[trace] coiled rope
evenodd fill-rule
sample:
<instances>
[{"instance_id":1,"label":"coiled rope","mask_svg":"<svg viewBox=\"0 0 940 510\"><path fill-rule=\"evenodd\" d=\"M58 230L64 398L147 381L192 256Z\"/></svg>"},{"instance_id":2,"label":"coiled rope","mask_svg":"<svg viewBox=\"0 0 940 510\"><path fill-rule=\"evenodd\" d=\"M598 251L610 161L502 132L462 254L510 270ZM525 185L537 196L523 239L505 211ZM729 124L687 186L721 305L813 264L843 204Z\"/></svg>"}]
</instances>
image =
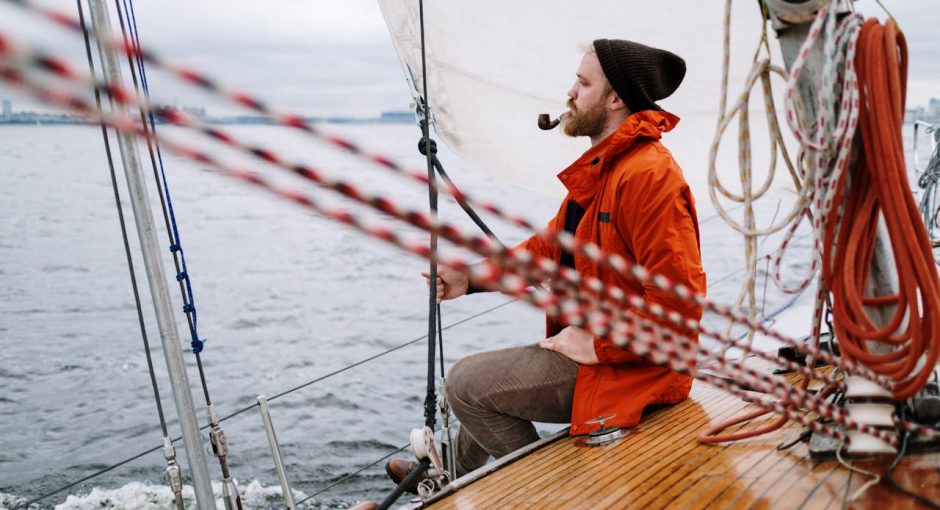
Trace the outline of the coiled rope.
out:
<instances>
[{"instance_id":1,"label":"coiled rope","mask_svg":"<svg viewBox=\"0 0 940 510\"><path fill-rule=\"evenodd\" d=\"M730 50L731 0L725 2L722 79L718 123L709 154L709 195L717 213L730 226L745 237L745 276L741 291L733 306L740 307L746 297L748 315L751 320L757 321L757 310L755 282L757 278L757 247L759 237L768 236L788 226L803 214L808 184L802 181L789 156L778 123L771 85L771 77L773 73L784 78L785 74L781 68L771 65L768 58L759 58L763 47L769 58L770 53L765 20L759 45L755 52L751 70L745 82L744 89L730 111L726 110L729 83ZM775 179L777 161L782 158L799 193L792 208L780 221L762 229L757 229L753 205L766 195ZM761 83L770 142L770 157L768 170L762 184L755 190L753 179L753 166L751 157L749 104L751 92L759 79ZM733 193L718 178L717 159L722 137L736 115L739 119L738 156L742 193ZM719 198L719 194L733 203L741 204L743 211L743 223L733 219ZM754 330L749 330L747 339L750 344L753 340Z\"/></svg>"},{"instance_id":2,"label":"coiled rope","mask_svg":"<svg viewBox=\"0 0 940 510\"><path fill-rule=\"evenodd\" d=\"M836 2L819 11L787 79L786 100L788 121L801 145L796 170L788 157L779 127L770 84L771 74L785 75L783 70L770 64L768 59L758 59L762 47L770 54L766 31L766 12L762 20L762 36L744 92L732 110L725 115L730 47L731 0L727 0L725 12L724 63L719 123L710 154L710 195L719 208L716 189L726 197L746 203L744 224L739 224L726 215L722 216L726 222L745 236L748 276L738 302L748 295L751 317L756 316L754 289L757 238L788 228L774 257L773 279L784 292L797 293L808 287L817 270L821 247L821 218L828 213L821 196L830 194L831 182L826 181L824 174L830 167L834 147L843 148L854 134L854 126L847 130L845 116L851 117L853 112L844 113L850 103L844 102L838 116L842 119L839 123L828 121L835 114L833 89L839 83L852 81L851 75L841 80L837 75L838 65L853 48L852 25L847 19L836 29L835 22ZM767 179L757 192L752 191L748 115L747 107L750 91L759 76L763 85L766 113L770 134L772 156ZM751 203L765 194L773 182L778 146L799 194L793 208L780 222L761 230L755 228ZM802 71L824 20L826 21L825 64L819 85L822 90L816 108L817 116L808 128L796 91ZM740 112L741 135L739 140L742 196L730 194L717 179L715 164L721 136L736 112ZM812 219L814 233L808 273L795 284L785 284L781 275L782 260L805 216ZM726 421L702 433L697 439L706 443L715 443L757 436L781 428L787 419L781 418L763 427L736 434L717 436L718 431L766 414L770 410L764 409ZM821 286L817 292L808 365L812 367L820 354L818 345L825 293ZM802 380L802 390L807 390L812 374ZM847 164L846 158L837 161L836 166Z\"/></svg>"}]
</instances>

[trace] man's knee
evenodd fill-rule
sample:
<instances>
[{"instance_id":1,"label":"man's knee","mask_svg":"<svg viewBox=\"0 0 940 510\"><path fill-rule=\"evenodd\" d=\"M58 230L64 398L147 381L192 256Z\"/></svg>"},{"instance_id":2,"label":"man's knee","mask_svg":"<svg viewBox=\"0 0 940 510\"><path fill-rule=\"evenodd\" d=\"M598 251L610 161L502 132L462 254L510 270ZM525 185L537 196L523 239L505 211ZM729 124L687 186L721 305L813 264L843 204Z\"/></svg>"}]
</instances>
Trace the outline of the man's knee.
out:
<instances>
[{"instance_id":1,"label":"man's knee","mask_svg":"<svg viewBox=\"0 0 940 510\"><path fill-rule=\"evenodd\" d=\"M480 356L476 354L461 359L451 368L447 375L444 390L446 396L452 407L458 407L468 405L473 405L477 400L473 390L475 383L479 383L480 367Z\"/></svg>"}]
</instances>

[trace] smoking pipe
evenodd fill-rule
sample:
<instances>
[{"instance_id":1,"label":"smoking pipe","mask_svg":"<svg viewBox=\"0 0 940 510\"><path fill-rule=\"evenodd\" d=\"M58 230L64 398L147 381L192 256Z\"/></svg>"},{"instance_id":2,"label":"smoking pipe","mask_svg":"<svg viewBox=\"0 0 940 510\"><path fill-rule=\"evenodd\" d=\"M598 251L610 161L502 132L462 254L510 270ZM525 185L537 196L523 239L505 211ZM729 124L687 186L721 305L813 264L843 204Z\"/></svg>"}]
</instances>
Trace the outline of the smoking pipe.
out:
<instances>
[{"instance_id":1,"label":"smoking pipe","mask_svg":"<svg viewBox=\"0 0 940 510\"><path fill-rule=\"evenodd\" d=\"M557 118L553 120L550 119L550 115L545 113L538 115L538 127L543 130L549 130L553 129L558 126L560 122L568 117L569 112L564 112Z\"/></svg>"}]
</instances>

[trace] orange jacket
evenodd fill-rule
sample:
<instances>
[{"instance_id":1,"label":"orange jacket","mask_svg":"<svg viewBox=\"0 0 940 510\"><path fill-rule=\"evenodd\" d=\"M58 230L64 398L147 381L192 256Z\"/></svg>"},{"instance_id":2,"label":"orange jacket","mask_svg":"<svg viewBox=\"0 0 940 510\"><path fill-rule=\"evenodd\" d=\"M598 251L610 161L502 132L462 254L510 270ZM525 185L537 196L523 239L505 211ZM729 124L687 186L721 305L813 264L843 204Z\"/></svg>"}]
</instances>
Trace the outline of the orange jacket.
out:
<instances>
[{"instance_id":1,"label":"orange jacket","mask_svg":"<svg viewBox=\"0 0 940 510\"><path fill-rule=\"evenodd\" d=\"M630 115L617 131L589 150L557 176L569 192L559 211L549 224L549 229L564 231L566 203L572 199L586 210L574 234L577 239L596 243L607 253L616 253L656 274L661 274L700 293L705 292L706 280L701 263L699 233L693 196L676 162L659 140L663 132L671 130L680 119L667 112L649 110ZM649 404L678 402L687 398L691 387L691 378L649 363L597 336L594 345L600 365L580 365L575 389L570 430L572 434L584 434L599 427L585 422L600 416L616 415L607 424L628 427L638 424L643 410ZM575 256L575 268L581 275L597 277L605 283L642 296L649 305L655 303L695 320L701 319L702 307L682 303L650 285L643 286L583 257ZM561 247L536 235L521 243L519 247L557 262L561 259ZM547 336L557 333L564 326L548 317Z\"/></svg>"}]
</instances>

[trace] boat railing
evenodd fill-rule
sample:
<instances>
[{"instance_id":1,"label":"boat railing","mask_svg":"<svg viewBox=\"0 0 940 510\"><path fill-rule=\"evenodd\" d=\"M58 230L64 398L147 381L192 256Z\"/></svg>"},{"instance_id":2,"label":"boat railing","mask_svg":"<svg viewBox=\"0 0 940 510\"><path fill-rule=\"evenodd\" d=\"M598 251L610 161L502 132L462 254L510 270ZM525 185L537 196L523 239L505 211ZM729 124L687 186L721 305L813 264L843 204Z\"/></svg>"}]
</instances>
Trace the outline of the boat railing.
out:
<instances>
[{"instance_id":1,"label":"boat railing","mask_svg":"<svg viewBox=\"0 0 940 510\"><path fill-rule=\"evenodd\" d=\"M918 205L934 248L940 246L938 239L938 232L940 228L940 205L937 200L938 186L940 182L940 125L918 120L913 123L913 145L912 150L913 168L920 193ZM929 137L929 155L925 164L921 160L923 151L918 147L920 130Z\"/></svg>"}]
</instances>

